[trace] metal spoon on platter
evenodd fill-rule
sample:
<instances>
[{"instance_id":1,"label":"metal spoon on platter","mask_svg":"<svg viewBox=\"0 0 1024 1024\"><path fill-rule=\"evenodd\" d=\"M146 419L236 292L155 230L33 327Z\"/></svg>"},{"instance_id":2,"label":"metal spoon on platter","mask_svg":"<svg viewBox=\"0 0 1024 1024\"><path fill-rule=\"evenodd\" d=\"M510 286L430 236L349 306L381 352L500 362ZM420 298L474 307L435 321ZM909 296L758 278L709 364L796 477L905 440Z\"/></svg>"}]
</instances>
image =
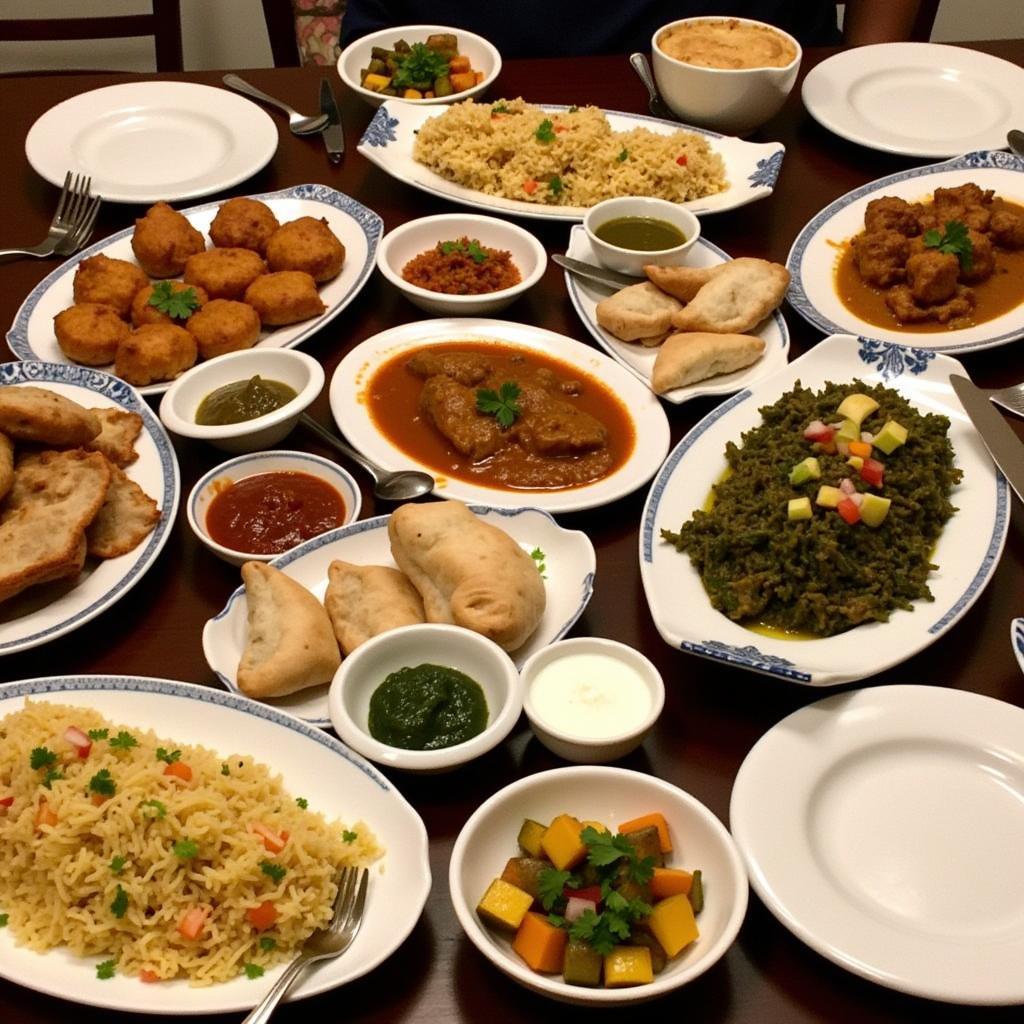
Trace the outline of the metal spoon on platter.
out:
<instances>
[{"instance_id":1,"label":"metal spoon on platter","mask_svg":"<svg viewBox=\"0 0 1024 1024\"><path fill-rule=\"evenodd\" d=\"M667 120L674 121L679 120L661 96L655 82L649 61L644 53L637 52L630 55L629 62L649 93L649 109L654 116Z\"/></svg>"},{"instance_id":2,"label":"metal spoon on platter","mask_svg":"<svg viewBox=\"0 0 1024 1024\"><path fill-rule=\"evenodd\" d=\"M1010 148L1017 156L1024 157L1024 131L1013 129L1007 133L1007 142Z\"/></svg>"}]
</instances>

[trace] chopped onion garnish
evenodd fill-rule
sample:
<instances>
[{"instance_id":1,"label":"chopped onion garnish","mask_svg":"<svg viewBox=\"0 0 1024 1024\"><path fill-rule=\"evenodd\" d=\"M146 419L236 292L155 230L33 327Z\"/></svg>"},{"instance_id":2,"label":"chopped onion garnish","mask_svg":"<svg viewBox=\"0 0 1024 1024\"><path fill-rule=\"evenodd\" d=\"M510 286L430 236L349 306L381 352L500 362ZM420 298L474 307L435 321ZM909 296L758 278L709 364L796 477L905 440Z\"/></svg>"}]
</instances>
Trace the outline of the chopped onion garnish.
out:
<instances>
[{"instance_id":1,"label":"chopped onion garnish","mask_svg":"<svg viewBox=\"0 0 1024 1024\"><path fill-rule=\"evenodd\" d=\"M862 431L860 437L861 435L861 441L865 443L872 444L874 443L875 435L870 432L866 431Z\"/></svg>"},{"instance_id":2,"label":"chopped onion garnish","mask_svg":"<svg viewBox=\"0 0 1024 1024\"><path fill-rule=\"evenodd\" d=\"M570 897L567 902L566 908L564 916L567 922L573 922L579 918L586 910L594 910L596 913L596 905L593 901L574 897Z\"/></svg>"},{"instance_id":3,"label":"chopped onion garnish","mask_svg":"<svg viewBox=\"0 0 1024 1024\"><path fill-rule=\"evenodd\" d=\"M853 482L850 478L843 478L839 484L839 488L845 495L853 495L857 493L856 488Z\"/></svg>"}]
</instances>

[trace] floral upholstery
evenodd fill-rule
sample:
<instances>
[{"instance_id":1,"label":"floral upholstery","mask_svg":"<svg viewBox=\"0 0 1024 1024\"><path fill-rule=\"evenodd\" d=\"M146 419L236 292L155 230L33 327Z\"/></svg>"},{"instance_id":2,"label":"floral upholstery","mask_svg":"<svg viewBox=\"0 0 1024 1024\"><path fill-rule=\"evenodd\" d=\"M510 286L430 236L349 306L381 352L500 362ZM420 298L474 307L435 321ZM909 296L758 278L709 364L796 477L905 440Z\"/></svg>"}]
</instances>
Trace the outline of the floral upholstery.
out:
<instances>
[{"instance_id":1,"label":"floral upholstery","mask_svg":"<svg viewBox=\"0 0 1024 1024\"><path fill-rule=\"evenodd\" d=\"M346 6L346 0L290 0L294 16L296 40L302 65L332 65L336 62L339 51L339 41L342 17Z\"/></svg>"}]
</instances>

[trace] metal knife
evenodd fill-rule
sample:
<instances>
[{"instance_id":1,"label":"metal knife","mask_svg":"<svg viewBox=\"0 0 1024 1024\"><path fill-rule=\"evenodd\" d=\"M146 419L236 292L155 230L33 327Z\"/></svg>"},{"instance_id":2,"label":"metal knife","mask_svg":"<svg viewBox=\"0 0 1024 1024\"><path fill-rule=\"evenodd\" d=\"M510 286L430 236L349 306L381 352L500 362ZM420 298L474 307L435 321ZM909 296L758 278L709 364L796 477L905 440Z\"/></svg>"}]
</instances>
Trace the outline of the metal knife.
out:
<instances>
[{"instance_id":1,"label":"metal knife","mask_svg":"<svg viewBox=\"0 0 1024 1024\"><path fill-rule=\"evenodd\" d=\"M633 277L558 254L554 254L550 257L556 264L579 276L596 282L616 290L639 283L646 279Z\"/></svg>"},{"instance_id":2,"label":"metal knife","mask_svg":"<svg viewBox=\"0 0 1024 1024\"><path fill-rule=\"evenodd\" d=\"M994 461L1020 499L1024 502L1024 445L999 411L995 408L986 394L967 378L957 374L951 374L949 380L956 394L982 438Z\"/></svg>"},{"instance_id":3,"label":"metal knife","mask_svg":"<svg viewBox=\"0 0 1024 1024\"><path fill-rule=\"evenodd\" d=\"M343 130L340 113L337 106L330 83L327 78L322 78L320 85L320 112L328 117L327 126L321 131L330 162L336 164L341 162L345 147Z\"/></svg>"}]
</instances>

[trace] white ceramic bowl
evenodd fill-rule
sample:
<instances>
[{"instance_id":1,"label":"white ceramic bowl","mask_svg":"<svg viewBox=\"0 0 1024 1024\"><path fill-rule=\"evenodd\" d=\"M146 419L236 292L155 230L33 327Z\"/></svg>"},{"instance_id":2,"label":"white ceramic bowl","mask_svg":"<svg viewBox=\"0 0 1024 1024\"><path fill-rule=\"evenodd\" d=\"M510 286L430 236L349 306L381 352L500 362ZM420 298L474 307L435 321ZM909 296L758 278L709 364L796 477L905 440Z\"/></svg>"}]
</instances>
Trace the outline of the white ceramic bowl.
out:
<instances>
[{"instance_id":1,"label":"white ceramic bowl","mask_svg":"<svg viewBox=\"0 0 1024 1024\"><path fill-rule=\"evenodd\" d=\"M537 283L543 275L547 265L547 252L531 232L508 221L485 216L456 213L419 218L408 222L388 233L381 241L377 254L377 265L384 277L403 293L413 304L428 312L450 316L487 316L505 308ZM411 284L402 277L403 267L417 255L435 247L438 242L459 239L464 236L477 240L485 247L508 251L521 276L520 284L494 292L477 295L450 295L433 291Z\"/></svg>"},{"instance_id":2,"label":"white ceramic bowl","mask_svg":"<svg viewBox=\"0 0 1024 1024\"><path fill-rule=\"evenodd\" d=\"M796 80L802 57L802 49L795 38L773 26L749 19L712 17L682 19L663 26L654 33L651 44L653 73L660 93L674 113L684 121L729 134L745 134L765 123L782 107ZM671 57L660 48L659 40L671 30L688 23L725 20L760 26L785 38L795 47L796 57L785 68L765 67L743 69L725 69L701 67Z\"/></svg>"},{"instance_id":3,"label":"white ceramic bowl","mask_svg":"<svg viewBox=\"0 0 1024 1024\"><path fill-rule=\"evenodd\" d=\"M177 435L206 441L223 450L234 453L250 452L271 447L279 442L290 433L302 412L315 400L324 385L325 375L322 366L309 355L290 349L254 348L227 354L199 364L176 379L162 398L159 409L160 418L167 429ZM287 384L297 392L296 397L275 411L241 423L219 426L204 426L196 423L196 412L203 399L217 388L233 382L250 378L256 375Z\"/></svg>"},{"instance_id":4,"label":"white ceramic bowl","mask_svg":"<svg viewBox=\"0 0 1024 1024\"><path fill-rule=\"evenodd\" d=\"M613 767L576 766L539 773L520 779L496 793L477 809L460 832L453 849L449 869L450 894L457 917L470 940L495 966L528 988L565 1003L602 1006L642 1002L665 994L690 982L716 963L734 941L745 915L748 897L747 875L735 843L721 821L696 798L669 783L644 774ZM666 818L676 849L669 859L672 866L702 870L706 905L697 920L701 936L648 985L618 989L591 989L565 984L560 977L535 973L512 951L509 937L481 923L474 909L490 883L500 875L509 857L519 855L516 837L525 817L546 823L562 812L607 824L611 828L638 815L659 810Z\"/></svg>"},{"instance_id":5,"label":"white ceramic bowl","mask_svg":"<svg viewBox=\"0 0 1024 1024\"><path fill-rule=\"evenodd\" d=\"M364 756L383 765L410 772L435 772L448 770L479 757L501 742L516 724L522 707L522 685L510 656L491 640L458 626L426 622L398 628L372 638L346 657L331 683L328 701L331 720L340 739ZM371 695L389 674L404 667L414 667L421 664L435 664L456 669L478 682L484 692L489 714L487 727L478 735L462 743L442 749L419 751L396 748L375 740L366 729Z\"/></svg>"},{"instance_id":6,"label":"white ceramic bowl","mask_svg":"<svg viewBox=\"0 0 1024 1024\"><path fill-rule=\"evenodd\" d=\"M583 218L583 227L598 262L606 268L643 279L645 265L674 266L685 263L687 254L697 242L701 232L700 222L694 214L675 203L652 197L617 197L600 202L592 207ZM679 229L686 240L678 246L662 250L644 251L622 248L602 240L593 232L606 223L624 217L642 217L666 221Z\"/></svg>"},{"instance_id":7,"label":"white ceramic bowl","mask_svg":"<svg viewBox=\"0 0 1024 1024\"><path fill-rule=\"evenodd\" d=\"M472 70L484 72L482 81L472 88L446 97L403 101L420 105L446 105L480 95L487 90L501 71L502 61L498 50L484 38L462 29L445 26L420 24L399 26L380 30L362 37L345 48L338 57L337 70L344 84L376 108L385 100L402 99L383 95L360 85L360 71L368 65L373 47L380 46L389 49L402 38L408 43L425 42L429 35L439 33L450 33L457 36L460 55L469 56Z\"/></svg>"},{"instance_id":8,"label":"white ceramic bowl","mask_svg":"<svg viewBox=\"0 0 1024 1024\"><path fill-rule=\"evenodd\" d=\"M215 542L207 532L206 517L209 506L213 499L227 484L258 474L284 471L305 473L323 480L338 491L344 503L345 515L339 527L356 521L361 508L361 493L355 480L346 470L327 459L305 452L277 450L242 455L218 465L203 476L192 489L186 504L186 512L189 525L196 536L211 552L230 564L239 566L248 561L269 562L285 552L270 554L240 552Z\"/></svg>"},{"instance_id":9,"label":"white ceramic bowl","mask_svg":"<svg viewBox=\"0 0 1024 1024\"><path fill-rule=\"evenodd\" d=\"M634 648L610 639L586 637L557 641L532 655L523 666L521 673L523 684L524 710L539 741L555 754L567 760L585 764L608 762L624 757L641 744L663 710L665 692L662 677L651 661ZM539 672L565 658L581 654L602 656L634 671L646 687L649 704L647 714L634 725L599 739L590 738L560 727L547 720L534 698L533 687Z\"/></svg>"}]
</instances>

